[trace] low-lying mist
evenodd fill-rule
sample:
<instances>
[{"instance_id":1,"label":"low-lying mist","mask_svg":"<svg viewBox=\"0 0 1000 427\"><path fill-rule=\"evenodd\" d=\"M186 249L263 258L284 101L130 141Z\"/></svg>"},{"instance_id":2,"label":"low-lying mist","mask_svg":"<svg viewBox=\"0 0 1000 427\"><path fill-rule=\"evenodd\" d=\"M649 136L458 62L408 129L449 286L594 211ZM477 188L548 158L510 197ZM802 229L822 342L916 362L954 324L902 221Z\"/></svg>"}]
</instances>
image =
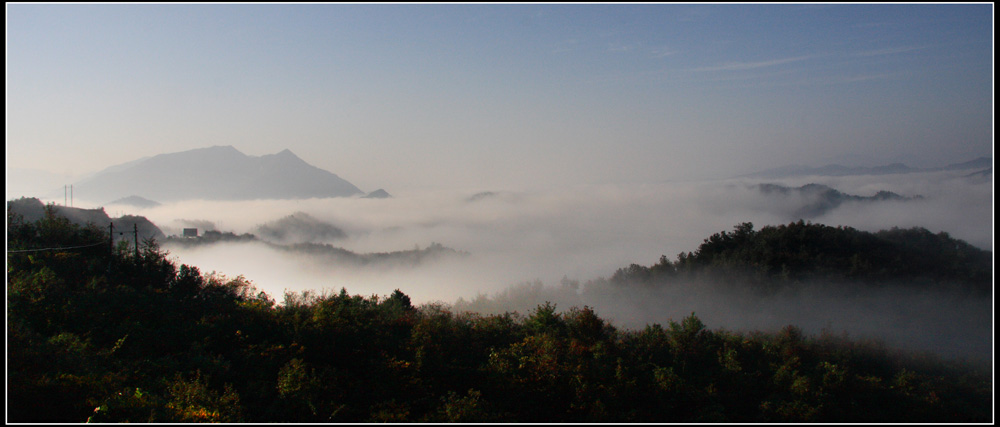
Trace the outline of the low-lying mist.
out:
<instances>
[{"instance_id":1,"label":"low-lying mist","mask_svg":"<svg viewBox=\"0 0 1000 427\"><path fill-rule=\"evenodd\" d=\"M892 348L920 351L982 364L992 361L992 299L965 293L948 292L937 289L914 289L896 285L873 288L839 286L821 283L809 283L766 296L743 288L714 283L687 283L656 288L644 287L615 287L602 282L572 285L573 281L566 280L562 286L546 286L538 282L512 285L500 292L460 300L452 307L458 311L474 311L486 314L494 314L512 311L527 314L540 304L551 301L560 312L571 307L593 306L602 317L618 327L640 329L648 324L678 321L694 312L709 328L722 328L736 332L775 331L792 324L813 335L828 333L853 339L877 340Z\"/></svg>"},{"instance_id":2,"label":"low-lying mist","mask_svg":"<svg viewBox=\"0 0 1000 427\"><path fill-rule=\"evenodd\" d=\"M589 305L621 326L637 327L650 322L663 323L696 312L709 327L734 330L771 329L794 323L808 332L829 331L884 338L888 342L950 355L988 353L992 340L991 302L883 289L862 294L845 294L825 289L764 299L699 289L678 288L647 296L639 292L597 298L595 293L574 303L560 283L566 280L584 282L607 276L632 263L651 265L664 255L673 260L679 252L694 251L706 237L747 221L759 227L797 221L792 215L804 201L793 196L765 195L751 186L765 181L794 187L816 182L849 194L870 196L881 190L922 199L843 204L810 221L834 226L842 225L868 231L900 227L923 227L935 233L942 232L992 252L992 181L973 181L955 173L914 174L854 177L814 177L777 181L729 180L725 181L589 186L549 191L523 192L481 189L465 192L425 192L417 194L397 194L387 199L347 198L229 202L189 201L129 212L148 217L170 236L194 221L238 234L251 233L257 226L300 211L342 229L348 236L326 243L358 253L402 251L436 243L471 254L463 257L447 257L415 265L343 265L272 249L262 242L228 243L188 247L165 244L175 261L231 276L242 275L280 302L285 292L334 292L343 287L353 294L386 295L399 288L417 303L438 301L450 304L503 293L519 283L537 283L570 300L557 303ZM956 324L975 330L954 331L948 316L970 319Z\"/></svg>"}]
</instances>

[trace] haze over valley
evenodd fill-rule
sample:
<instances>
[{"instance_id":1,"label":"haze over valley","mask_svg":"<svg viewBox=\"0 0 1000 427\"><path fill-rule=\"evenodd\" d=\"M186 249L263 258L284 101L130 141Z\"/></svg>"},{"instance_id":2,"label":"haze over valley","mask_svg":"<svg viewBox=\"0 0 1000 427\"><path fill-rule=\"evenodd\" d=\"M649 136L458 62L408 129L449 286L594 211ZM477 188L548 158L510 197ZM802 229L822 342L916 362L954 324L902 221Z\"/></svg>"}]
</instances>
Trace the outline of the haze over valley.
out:
<instances>
[{"instance_id":1,"label":"haze over valley","mask_svg":"<svg viewBox=\"0 0 1000 427\"><path fill-rule=\"evenodd\" d=\"M197 4L65 5L11 4L8 11L6 188L8 225L8 348L16 347L17 420L101 420L232 421L642 421L702 401L677 420L778 422L859 419L875 422L932 413L945 421L966 403L984 413L992 383L966 376L947 377L973 389L937 387L933 357L992 372L994 210L993 5L445 4ZM562 389L565 405L524 413L506 398L537 388L540 397ZM389 391L370 399L343 391L371 384L352 376L371 368ZM903 404L871 411L854 396L876 402L890 395ZM214 407L184 403L183 390L201 390ZM821 346L822 359L799 358L797 343ZM560 353L534 371L528 359L550 350ZM870 361L897 351L916 364ZM648 390L649 403L630 395L629 390ZM744 400L737 390L762 390ZM377 337L353 342L350 333ZM593 373L594 383L573 383Z\"/></svg>"},{"instance_id":2,"label":"haze over valley","mask_svg":"<svg viewBox=\"0 0 1000 427\"><path fill-rule=\"evenodd\" d=\"M948 346L926 338L925 332L941 327L958 306L975 319L986 319L990 305L983 299L885 290L849 297L827 288L766 298L701 287L657 291L600 293L598 283L629 264L651 265L661 257L692 251L709 236L746 221L762 226L787 224L800 220L872 231L917 227L946 234L992 252L992 182L972 175L982 163L963 168L876 175L799 176L780 179L741 178L634 185L582 185L551 191L431 191L397 194L389 198L364 198L359 190L349 196L242 200L183 200L137 206L132 199L105 206L105 210L146 217L171 239L158 238L173 260L232 277L242 274L261 290L279 299L288 292L336 293L342 288L364 295L386 295L401 288L417 303L441 302L465 309L526 312L548 300L566 307L588 305L614 321L632 327L665 322L695 312L711 327L770 330L794 323L815 334L825 329L887 340L894 344L966 357L986 354L991 329L964 329L962 334L942 330L939 335L952 337ZM183 180L172 180L168 168L161 194L177 194ZM197 228L201 237L194 240L180 237L184 228ZM493 305L482 306L485 297L498 299ZM200 188L211 188L218 183L204 182ZM282 180L294 174L277 171ZM570 293L566 283L577 283ZM295 186L293 178L283 185ZM480 306L466 304L478 299Z\"/></svg>"}]
</instances>

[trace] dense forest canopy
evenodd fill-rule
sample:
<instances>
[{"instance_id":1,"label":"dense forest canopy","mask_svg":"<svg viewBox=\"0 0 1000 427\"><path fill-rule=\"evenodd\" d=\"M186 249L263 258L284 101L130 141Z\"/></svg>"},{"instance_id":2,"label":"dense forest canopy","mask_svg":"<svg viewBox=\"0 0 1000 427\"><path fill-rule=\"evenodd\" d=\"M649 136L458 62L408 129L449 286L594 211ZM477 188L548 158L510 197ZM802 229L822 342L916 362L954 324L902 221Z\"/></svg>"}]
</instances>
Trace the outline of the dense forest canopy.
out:
<instances>
[{"instance_id":1,"label":"dense forest canopy","mask_svg":"<svg viewBox=\"0 0 1000 427\"><path fill-rule=\"evenodd\" d=\"M618 284L641 284L663 286L683 280L701 279L748 285L765 291L784 286L799 285L813 281L865 284L871 286L902 283L916 287L956 287L985 295L992 293L993 254L953 238L943 232L935 234L923 228L893 229L873 233L850 228L808 223L800 220L787 225L767 226L755 231L752 223L740 223L730 232L724 231L708 237L694 252L680 253L674 262L662 255L659 262L649 267L634 264L616 271L609 281Z\"/></svg>"},{"instance_id":2,"label":"dense forest canopy","mask_svg":"<svg viewBox=\"0 0 1000 427\"><path fill-rule=\"evenodd\" d=\"M796 327L746 334L708 330L694 313L684 319L633 330L616 328L588 306L560 310L553 304L542 304L527 315L458 313L441 304L414 305L402 290L386 295L288 293L282 305L244 279L202 274L197 268L173 263L152 239L137 247L111 242L103 228L76 226L49 208L42 219L30 222L8 212L7 291L8 422L792 422L990 422L992 415L992 374L923 354L900 353L874 342L855 341L831 334L808 336ZM798 223L755 231L749 223L710 237L697 251L648 267L635 266L619 271L612 281L662 284L686 274L752 275L752 284L772 276L791 283L826 274L855 281L899 277L945 283L956 279L979 291L983 254L945 236L918 230L894 230L871 234L849 229ZM919 258L915 272L904 267ZM850 249L869 251L856 258Z\"/></svg>"}]
</instances>

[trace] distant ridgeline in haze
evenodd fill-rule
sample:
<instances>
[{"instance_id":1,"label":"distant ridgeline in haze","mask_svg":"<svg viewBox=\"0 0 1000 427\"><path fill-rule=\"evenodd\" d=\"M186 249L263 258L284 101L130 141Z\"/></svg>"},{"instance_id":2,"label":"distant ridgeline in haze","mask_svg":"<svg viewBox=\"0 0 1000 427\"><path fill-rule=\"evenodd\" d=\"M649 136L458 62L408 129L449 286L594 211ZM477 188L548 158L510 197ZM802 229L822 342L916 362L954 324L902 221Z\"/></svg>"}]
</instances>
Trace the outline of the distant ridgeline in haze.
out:
<instances>
[{"instance_id":1,"label":"distant ridgeline in haze","mask_svg":"<svg viewBox=\"0 0 1000 427\"><path fill-rule=\"evenodd\" d=\"M76 196L91 201L116 200L128 196L136 196L161 202L196 199L223 200L289 199L341 197L365 194L359 188L334 174L308 164L287 149L276 154L259 156L247 156L231 146L212 147L159 155L141 159L108 168L74 185Z\"/></svg>"},{"instance_id":2,"label":"distant ridgeline in haze","mask_svg":"<svg viewBox=\"0 0 1000 427\"><path fill-rule=\"evenodd\" d=\"M298 242L286 240L295 233L281 235L285 243L277 243L271 240L263 239L251 233L236 234L232 232L221 232L212 230L195 237L184 237L170 236L163 240L164 248L179 247L190 248L225 243L258 243L275 250L294 255L308 256L318 261L323 265L350 265L380 268L399 265L407 266L416 266L426 261L431 261L447 257L463 257L471 255L467 252L453 249L434 242L422 249L418 247L413 249L388 252L358 253L326 243L308 242ZM266 229L266 233L273 233L274 224L281 224L285 227L294 229L298 227L288 227L288 221L298 222L293 215L270 224Z\"/></svg>"},{"instance_id":3,"label":"distant ridgeline in haze","mask_svg":"<svg viewBox=\"0 0 1000 427\"><path fill-rule=\"evenodd\" d=\"M790 213L790 219L811 219L822 215L836 208L846 202L855 202L906 201L923 199L921 195L911 196L904 196L888 191L880 191L872 196L860 196L843 193L825 185L812 183L795 188L771 183L751 185L751 188L759 190L763 194L771 196L798 196L804 199L805 204Z\"/></svg>"},{"instance_id":4,"label":"distant ridgeline in haze","mask_svg":"<svg viewBox=\"0 0 1000 427\"><path fill-rule=\"evenodd\" d=\"M134 196L125 197L108 203L108 205L118 205L131 206L139 208L151 208L156 207L161 205L160 203L138 196L132 195Z\"/></svg>"},{"instance_id":5,"label":"distant ridgeline in haze","mask_svg":"<svg viewBox=\"0 0 1000 427\"><path fill-rule=\"evenodd\" d=\"M786 166L739 176L743 178L756 178L773 179L803 176L842 176L865 175L882 175L927 172L977 170L977 173L992 173L992 159L988 157L981 157L970 161L934 168L914 168L901 163L895 163L887 165L872 167L851 167L834 164L818 167L812 167L797 165Z\"/></svg>"},{"instance_id":6,"label":"distant ridgeline in haze","mask_svg":"<svg viewBox=\"0 0 1000 427\"><path fill-rule=\"evenodd\" d=\"M341 229L331 224L319 220L303 212L297 212L283 218L256 227L256 234L263 240L278 243L311 243L322 242L346 238L347 234Z\"/></svg>"},{"instance_id":7,"label":"distant ridgeline in haze","mask_svg":"<svg viewBox=\"0 0 1000 427\"><path fill-rule=\"evenodd\" d=\"M105 211L104 208L86 209L51 204L47 206L36 198L21 198L7 202L8 212L14 214L22 216L25 222L34 222L45 217L47 208L52 210L55 215L67 218L71 223L83 226L88 224L92 224L101 228L106 231L111 223L115 225L116 239L135 238L134 231L138 229L139 239L146 239L153 238L159 240L165 237L164 233L154 224L146 218L141 216L126 215L112 219Z\"/></svg>"}]
</instances>

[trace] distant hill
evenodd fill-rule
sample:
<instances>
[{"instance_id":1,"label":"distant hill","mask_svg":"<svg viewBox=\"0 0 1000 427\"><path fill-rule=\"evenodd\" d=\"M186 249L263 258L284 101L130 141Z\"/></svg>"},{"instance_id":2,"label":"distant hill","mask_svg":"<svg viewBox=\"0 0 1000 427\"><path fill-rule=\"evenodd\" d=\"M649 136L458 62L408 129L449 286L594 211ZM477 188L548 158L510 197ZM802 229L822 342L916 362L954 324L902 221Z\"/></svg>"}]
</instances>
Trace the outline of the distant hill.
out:
<instances>
[{"instance_id":1,"label":"distant hill","mask_svg":"<svg viewBox=\"0 0 1000 427\"><path fill-rule=\"evenodd\" d=\"M311 257L326 265L343 265L370 266L380 268L391 266L416 266L426 261L432 261L440 258L469 256L469 252L453 249L434 242L422 249L418 247L413 249L389 252L359 253L325 243L317 243L313 242L281 244L262 239L253 234L245 233L240 235L230 232L208 231L203 234L193 238L170 236L163 241L166 247L176 246L188 248L208 246L220 243L249 243L258 242L272 249L286 253Z\"/></svg>"},{"instance_id":2,"label":"distant hill","mask_svg":"<svg viewBox=\"0 0 1000 427\"><path fill-rule=\"evenodd\" d=\"M848 227L806 223L800 220L787 225L767 226L755 231L752 223L741 223L730 232L717 233L706 239L694 252L680 253L675 262L662 255L659 263L646 267L635 264L618 270L609 281L618 284L675 284L694 278L737 286L746 285L767 291L772 291L786 285L852 283L874 286L903 284L914 289L931 288L953 291L972 291L979 295L989 295L992 291L993 254L952 237L944 232L934 233L919 227L906 229L894 228L873 233Z\"/></svg>"},{"instance_id":3,"label":"distant hill","mask_svg":"<svg viewBox=\"0 0 1000 427\"><path fill-rule=\"evenodd\" d=\"M166 236L158 227L146 218L141 216L126 215L116 218L109 217L103 208L93 209L86 209L56 205L52 205L56 214L66 218L75 224L82 225L93 224L106 230L112 222L116 233L115 239L131 239L135 237L133 233L137 228L140 239L147 238L162 239ZM8 211L22 216L26 221L31 222L37 221L45 216L45 205L38 198L21 198L7 202Z\"/></svg>"},{"instance_id":4,"label":"distant hill","mask_svg":"<svg viewBox=\"0 0 1000 427\"><path fill-rule=\"evenodd\" d=\"M904 196L888 191L880 191L872 196L860 196L843 193L826 185L812 183L798 187L789 187L777 184L766 183L750 186L766 195L789 196L800 196L805 202L801 207L790 213L790 219L794 220L801 219L811 219L822 215L838 207L845 202L910 201L922 199L922 196Z\"/></svg>"},{"instance_id":5,"label":"distant hill","mask_svg":"<svg viewBox=\"0 0 1000 427\"><path fill-rule=\"evenodd\" d=\"M345 238L347 234L338 227L319 220L303 212L297 212L278 220L266 223L256 228L255 232L262 240L281 243L316 243Z\"/></svg>"},{"instance_id":6,"label":"distant hill","mask_svg":"<svg viewBox=\"0 0 1000 427\"><path fill-rule=\"evenodd\" d=\"M362 197L367 198L379 198L377 199L386 198L391 198L392 196L387 192L383 189L378 189Z\"/></svg>"},{"instance_id":7,"label":"distant hill","mask_svg":"<svg viewBox=\"0 0 1000 427\"><path fill-rule=\"evenodd\" d=\"M971 173L964 176L965 178L969 178L975 180L986 180L991 179L992 175L992 168L993 167Z\"/></svg>"},{"instance_id":8,"label":"distant hill","mask_svg":"<svg viewBox=\"0 0 1000 427\"><path fill-rule=\"evenodd\" d=\"M949 165L939 169L946 170L958 170L981 169L987 168L992 169L993 163L991 158L987 157L981 157L971 161L962 163L954 164Z\"/></svg>"},{"instance_id":9,"label":"distant hill","mask_svg":"<svg viewBox=\"0 0 1000 427\"><path fill-rule=\"evenodd\" d=\"M483 191L485 192L480 192L466 198L466 201L472 202L490 198L497 196L497 193L492 191Z\"/></svg>"},{"instance_id":10,"label":"distant hill","mask_svg":"<svg viewBox=\"0 0 1000 427\"><path fill-rule=\"evenodd\" d=\"M114 200L131 195L162 201L171 201L195 199L226 200L280 199L295 199L351 196L364 193L352 184L332 173L308 164L287 149L273 155L247 156L231 146L212 147L159 155L111 167L75 184L76 196L88 200Z\"/></svg>"},{"instance_id":11,"label":"distant hill","mask_svg":"<svg viewBox=\"0 0 1000 427\"><path fill-rule=\"evenodd\" d=\"M895 163L873 167L851 167L834 164L818 167L813 167L798 165L790 165L739 176L741 178L753 178L774 179L804 176L841 176L864 175L883 175L942 171L955 171L990 168L992 167L992 159L988 157L981 157L970 161L934 168L914 168L901 163Z\"/></svg>"},{"instance_id":12,"label":"distant hill","mask_svg":"<svg viewBox=\"0 0 1000 427\"><path fill-rule=\"evenodd\" d=\"M133 195L128 197L122 198L108 203L108 205L124 205L136 207L141 208L150 208L159 206L162 204L139 196Z\"/></svg>"}]
</instances>

